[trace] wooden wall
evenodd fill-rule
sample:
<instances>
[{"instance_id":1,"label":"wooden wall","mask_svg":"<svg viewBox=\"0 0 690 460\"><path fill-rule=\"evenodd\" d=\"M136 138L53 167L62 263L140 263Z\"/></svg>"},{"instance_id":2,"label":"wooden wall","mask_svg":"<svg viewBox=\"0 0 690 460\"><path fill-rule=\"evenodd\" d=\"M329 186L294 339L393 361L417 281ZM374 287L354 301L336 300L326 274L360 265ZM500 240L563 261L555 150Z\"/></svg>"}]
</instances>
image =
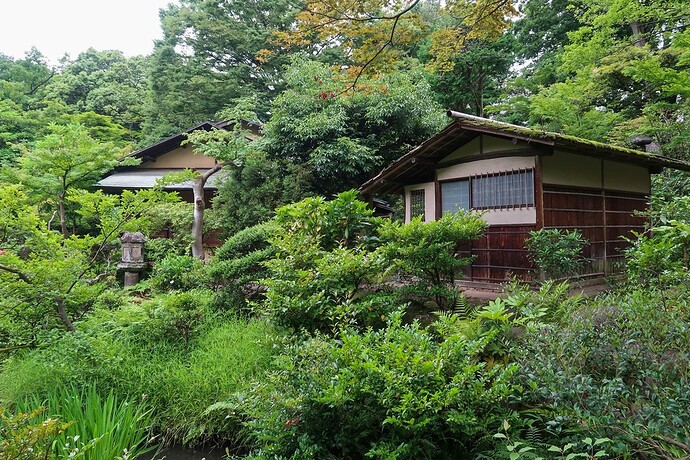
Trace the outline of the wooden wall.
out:
<instances>
[{"instance_id":1,"label":"wooden wall","mask_svg":"<svg viewBox=\"0 0 690 460\"><path fill-rule=\"evenodd\" d=\"M586 276L602 276L615 273L616 269L622 266L624 249L629 245L622 237L632 237L632 231L643 232L645 221L643 217L633 215L635 211L641 211L647 208L648 197L641 193L591 189L578 187L567 187L544 184L543 189L543 227L569 230L578 229L589 242L584 255L590 261L580 274ZM531 265L528 259L524 242L529 232L537 229L537 225L495 225L490 227L486 235L459 253L474 256L474 261L465 273L465 278L474 281L502 282L513 276L527 280L532 279Z\"/></svg>"},{"instance_id":2,"label":"wooden wall","mask_svg":"<svg viewBox=\"0 0 690 460\"><path fill-rule=\"evenodd\" d=\"M524 248L524 242L530 232L536 229L536 225L491 225L485 236L476 241L461 254L474 256L474 261L465 273L465 278L474 281L498 282L507 280L514 276L520 278L530 280L530 266L527 256L527 252Z\"/></svg>"},{"instance_id":3,"label":"wooden wall","mask_svg":"<svg viewBox=\"0 0 690 460\"><path fill-rule=\"evenodd\" d=\"M544 227L556 228L568 230L578 229L589 243L583 255L591 261L580 274L601 276L614 273L623 261L623 251L629 244L621 237L633 237L632 231L640 232L644 230L645 221L643 217L634 215L635 211L644 211L647 207L648 196L641 193L557 186L544 184L543 192Z\"/></svg>"}]
</instances>

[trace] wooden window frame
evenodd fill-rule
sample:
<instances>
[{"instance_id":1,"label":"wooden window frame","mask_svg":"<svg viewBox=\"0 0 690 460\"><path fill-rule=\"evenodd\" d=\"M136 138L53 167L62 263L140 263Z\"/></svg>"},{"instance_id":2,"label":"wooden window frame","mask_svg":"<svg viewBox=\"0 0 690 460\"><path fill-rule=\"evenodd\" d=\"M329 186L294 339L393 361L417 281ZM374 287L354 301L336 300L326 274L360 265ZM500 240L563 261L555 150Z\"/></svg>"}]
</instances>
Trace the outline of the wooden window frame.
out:
<instances>
[{"instance_id":1,"label":"wooden window frame","mask_svg":"<svg viewBox=\"0 0 690 460\"><path fill-rule=\"evenodd\" d=\"M410 190L410 220L411 220L418 216L422 216L422 221L426 221L426 191L424 188L418 189ZM421 207L421 209L417 209L417 213L415 210L416 205Z\"/></svg>"},{"instance_id":2,"label":"wooden window frame","mask_svg":"<svg viewBox=\"0 0 690 460\"><path fill-rule=\"evenodd\" d=\"M537 199L535 179L536 175L534 167L517 169L475 175L439 181L439 202L443 202L442 191L442 184L447 183L467 181L469 189L469 208L473 210L493 210L524 209L535 208ZM483 183L491 184L487 187L487 191L481 190L483 198L478 198L479 188L484 187ZM510 200L516 187L520 191L518 199ZM497 178L492 185L491 182L493 178ZM441 213L445 212L441 207Z\"/></svg>"}]
</instances>

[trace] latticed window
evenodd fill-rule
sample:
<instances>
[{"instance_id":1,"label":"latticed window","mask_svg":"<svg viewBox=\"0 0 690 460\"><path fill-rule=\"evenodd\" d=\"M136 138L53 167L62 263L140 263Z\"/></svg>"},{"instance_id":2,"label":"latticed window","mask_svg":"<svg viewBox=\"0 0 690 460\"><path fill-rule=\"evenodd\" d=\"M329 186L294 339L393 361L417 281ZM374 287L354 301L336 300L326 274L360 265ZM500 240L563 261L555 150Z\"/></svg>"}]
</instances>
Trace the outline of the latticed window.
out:
<instances>
[{"instance_id":1,"label":"latticed window","mask_svg":"<svg viewBox=\"0 0 690 460\"><path fill-rule=\"evenodd\" d=\"M424 221L425 219L425 189L420 189L418 190L412 190L410 193L410 217L414 218L420 215Z\"/></svg>"},{"instance_id":2,"label":"latticed window","mask_svg":"<svg viewBox=\"0 0 690 460\"><path fill-rule=\"evenodd\" d=\"M471 178L472 190L472 208L479 209L501 209L534 206L534 185L533 170L528 170L512 171L476 176Z\"/></svg>"},{"instance_id":3,"label":"latticed window","mask_svg":"<svg viewBox=\"0 0 690 460\"><path fill-rule=\"evenodd\" d=\"M534 206L534 174L532 168L523 170L510 171L480 175L454 181L445 182L441 184L441 194L442 212L455 212L461 209L507 209Z\"/></svg>"}]
</instances>

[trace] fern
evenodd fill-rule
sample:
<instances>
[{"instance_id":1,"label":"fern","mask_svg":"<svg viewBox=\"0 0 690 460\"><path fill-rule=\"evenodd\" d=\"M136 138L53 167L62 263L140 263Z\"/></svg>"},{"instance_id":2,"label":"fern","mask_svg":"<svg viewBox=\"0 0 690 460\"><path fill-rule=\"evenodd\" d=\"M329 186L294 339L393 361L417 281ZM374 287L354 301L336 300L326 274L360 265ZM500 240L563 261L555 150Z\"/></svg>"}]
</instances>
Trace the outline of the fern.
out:
<instances>
[{"instance_id":1,"label":"fern","mask_svg":"<svg viewBox=\"0 0 690 460\"><path fill-rule=\"evenodd\" d=\"M461 291L456 297L456 299L452 309L452 313L458 316L459 319L466 320L472 319L474 315L476 309L474 305L470 304L466 297Z\"/></svg>"}]
</instances>

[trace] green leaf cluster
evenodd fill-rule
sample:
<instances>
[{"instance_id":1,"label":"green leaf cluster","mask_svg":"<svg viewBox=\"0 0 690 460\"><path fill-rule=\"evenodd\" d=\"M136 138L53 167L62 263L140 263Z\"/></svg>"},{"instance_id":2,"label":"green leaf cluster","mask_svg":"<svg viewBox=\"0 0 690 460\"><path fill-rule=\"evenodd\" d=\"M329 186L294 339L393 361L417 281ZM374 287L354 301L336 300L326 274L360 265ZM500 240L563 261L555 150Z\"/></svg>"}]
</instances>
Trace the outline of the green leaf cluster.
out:
<instances>
[{"instance_id":1,"label":"green leaf cluster","mask_svg":"<svg viewBox=\"0 0 690 460\"><path fill-rule=\"evenodd\" d=\"M407 224L390 220L383 223L379 231L385 254L399 274L408 277L412 277L411 292L434 298L439 307L446 309L455 303L456 290L455 281L460 270L471 263L471 258L457 256L462 248L483 235L489 226L480 214L470 212L445 213L440 219L430 222L424 222L421 217L414 218Z\"/></svg>"},{"instance_id":2,"label":"green leaf cluster","mask_svg":"<svg viewBox=\"0 0 690 460\"><path fill-rule=\"evenodd\" d=\"M575 274L587 263L583 255L583 250L587 242L578 230L564 231L553 228L543 228L536 231L531 231L524 244L528 250L528 257L537 268L542 279L555 279Z\"/></svg>"},{"instance_id":3,"label":"green leaf cluster","mask_svg":"<svg viewBox=\"0 0 690 460\"><path fill-rule=\"evenodd\" d=\"M297 459L311 451L317 458L456 458L469 455L487 431L510 413L505 404L510 393L517 389L511 384L516 365L488 367L481 357L486 339L468 340L456 334L436 336L415 323L403 325L400 316L392 315L383 329L360 332L345 329L333 339L318 335L293 347L279 360L277 368L247 398L244 407L250 417L247 423L248 433L261 449L255 458L271 458L276 455Z\"/></svg>"}]
</instances>

